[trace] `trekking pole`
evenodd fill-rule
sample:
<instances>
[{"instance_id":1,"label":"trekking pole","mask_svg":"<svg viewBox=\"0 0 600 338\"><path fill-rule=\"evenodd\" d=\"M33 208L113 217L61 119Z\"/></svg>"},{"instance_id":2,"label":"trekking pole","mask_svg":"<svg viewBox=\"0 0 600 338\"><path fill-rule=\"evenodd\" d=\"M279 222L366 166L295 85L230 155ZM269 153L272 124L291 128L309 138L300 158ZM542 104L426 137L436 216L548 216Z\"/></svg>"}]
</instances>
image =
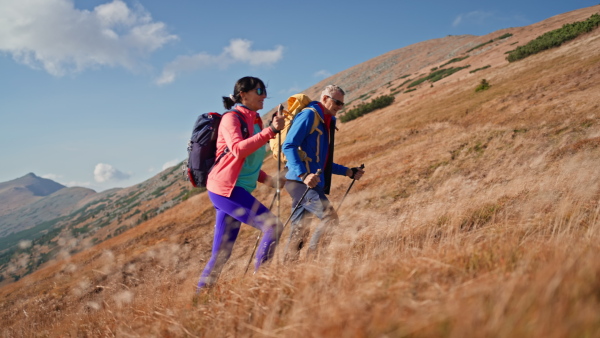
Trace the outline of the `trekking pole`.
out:
<instances>
[{"instance_id":1,"label":"trekking pole","mask_svg":"<svg viewBox=\"0 0 600 338\"><path fill-rule=\"evenodd\" d=\"M280 194L281 186L280 188L281 162L281 156L282 146L281 133L280 131L277 135L278 143L278 159L277 180L276 186L277 198L277 217L279 221L280 219ZM283 110L283 106L281 103L278 108L278 110L277 115L281 114Z\"/></svg>"},{"instance_id":2,"label":"trekking pole","mask_svg":"<svg viewBox=\"0 0 600 338\"><path fill-rule=\"evenodd\" d=\"M343 202L346 197L351 189L353 185L356 180L357 179L353 179L350 185L344 195L338 206L337 210L336 208L336 214L339 209L340 209ZM360 169L364 169L364 164L361 164Z\"/></svg>"},{"instance_id":3,"label":"trekking pole","mask_svg":"<svg viewBox=\"0 0 600 338\"><path fill-rule=\"evenodd\" d=\"M247 266L244 272L244 276L247 273L249 266L250 265L256 250L261 236L262 232L259 231L259 235L257 237L252 253L247 264ZM277 191L275 195L274 195L270 205L269 210L272 208L275 201L279 194Z\"/></svg>"},{"instance_id":4,"label":"trekking pole","mask_svg":"<svg viewBox=\"0 0 600 338\"><path fill-rule=\"evenodd\" d=\"M281 189L280 185L281 165L281 133L278 133L276 137L277 137L278 141L278 168L277 173L276 192L270 205L269 208L270 211L273 207L275 200L277 200L277 220L280 221L280 195ZM256 250L259 243L262 231L257 237L253 250L248 262L245 270L244 275L247 273L248 269ZM279 114L284 110L283 105L280 104L276 113L274 114Z\"/></svg>"},{"instance_id":5,"label":"trekking pole","mask_svg":"<svg viewBox=\"0 0 600 338\"><path fill-rule=\"evenodd\" d=\"M299 207L301 204L308 191L312 188L308 187L307 188L292 211L290 215L284 224L282 229L285 229L286 226L291 219L293 215ZM320 175L321 173L321 169L318 169L315 175Z\"/></svg>"}]
</instances>

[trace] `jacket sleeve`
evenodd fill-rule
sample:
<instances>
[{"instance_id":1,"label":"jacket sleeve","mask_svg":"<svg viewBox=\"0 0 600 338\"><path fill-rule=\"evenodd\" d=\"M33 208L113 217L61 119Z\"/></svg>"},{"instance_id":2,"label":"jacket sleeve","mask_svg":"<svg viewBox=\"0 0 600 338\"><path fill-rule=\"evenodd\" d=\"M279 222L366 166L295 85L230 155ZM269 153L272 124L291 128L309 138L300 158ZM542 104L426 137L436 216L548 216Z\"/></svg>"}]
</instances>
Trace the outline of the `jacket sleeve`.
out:
<instances>
[{"instance_id":1,"label":"jacket sleeve","mask_svg":"<svg viewBox=\"0 0 600 338\"><path fill-rule=\"evenodd\" d=\"M348 167L334 163L332 165L332 172L333 174L345 176L348 169Z\"/></svg>"},{"instance_id":2,"label":"jacket sleeve","mask_svg":"<svg viewBox=\"0 0 600 338\"><path fill-rule=\"evenodd\" d=\"M223 115L219 128L219 133L223 136L226 146L235 157L240 158L245 158L266 144L271 138L275 137L275 134L270 127L264 128L260 133L253 135L246 139L243 138L240 121L237 116L233 115L236 113L229 113L224 115ZM249 132L252 133L252 124L248 124Z\"/></svg>"},{"instance_id":3,"label":"jacket sleeve","mask_svg":"<svg viewBox=\"0 0 600 338\"><path fill-rule=\"evenodd\" d=\"M308 135L311 127L314 121L314 113L309 109L305 109L296 116L288 132L285 140L282 146L282 150L287 160L287 166L289 171L297 177L306 172L306 168L299 155L298 149Z\"/></svg>"},{"instance_id":4,"label":"jacket sleeve","mask_svg":"<svg viewBox=\"0 0 600 338\"><path fill-rule=\"evenodd\" d=\"M264 183L266 179L268 176L268 174L262 170L260 170L259 175L257 181L260 183Z\"/></svg>"}]
</instances>

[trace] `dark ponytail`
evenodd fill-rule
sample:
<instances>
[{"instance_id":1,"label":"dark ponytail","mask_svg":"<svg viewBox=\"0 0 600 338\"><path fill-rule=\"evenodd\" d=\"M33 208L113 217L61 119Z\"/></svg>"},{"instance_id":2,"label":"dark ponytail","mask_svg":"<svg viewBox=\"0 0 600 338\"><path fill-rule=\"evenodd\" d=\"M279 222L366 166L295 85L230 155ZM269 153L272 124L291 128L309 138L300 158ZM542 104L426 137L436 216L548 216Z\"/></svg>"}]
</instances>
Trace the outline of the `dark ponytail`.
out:
<instances>
[{"instance_id":1,"label":"dark ponytail","mask_svg":"<svg viewBox=\"0 0 600 338\"><path fill-rule=\"evenodd\" d=\"M241 92L247 92L254 89L258 87L266 88L263 81L258 78L247 76L249 77L244 77L238 80L235 85L233 94L230 96L223 96L222 98L225 109L229 110L237 103L241 103Z\"/></svg>"}]
</instances>

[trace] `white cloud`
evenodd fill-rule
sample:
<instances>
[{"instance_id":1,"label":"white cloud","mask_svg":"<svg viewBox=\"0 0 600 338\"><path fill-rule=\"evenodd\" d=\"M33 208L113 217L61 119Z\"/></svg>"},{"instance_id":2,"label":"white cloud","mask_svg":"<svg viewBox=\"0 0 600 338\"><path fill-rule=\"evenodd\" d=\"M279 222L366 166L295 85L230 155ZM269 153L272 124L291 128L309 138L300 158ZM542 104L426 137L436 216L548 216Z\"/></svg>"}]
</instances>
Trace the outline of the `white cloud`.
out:
<instances>
[{"instance_id":1,"label":"white cloud","mask_svg":"<svg viewBox=\"0 0 600 338\"><path fill-rule=\"evenodd\" d=\"M277 62L281 59L283 51L283 46L279 45L273 50L255 51L251 50L252 42L244 39L235 39L230 41L230 45L224 49L224 53L229 54L234 60L248 63L251 65L256 66L264 64L273 64Z\"/></svg>"},{"instance_id":2,"label":"white cloud","mask_svg":"<svg viewBox=\"0 0 600 338\"><path fill-rule=\"evenodd\" d=\"M170 161L169 161L163 164L162 169L163 170L167 169L168 168L172 167L180 163L181 161L175 159Z\"/></svg>"},{"instance_id":3,"label":"white cloud","mask_svg":"<svg viewBox=\"0 0 600 338\"><path fill-rule=\"evenodd\" d=\"M80 72L86 69L100 66L121 67L134 70L139 66L140 60L170 41L177 39L177 36L169 34L164 23L152 21L150 14L139 5L130 8L121 0L117 0L95 7L93 11L75 9L73 0L2 0L0 7L0 50L11 54L16 61L35 69L42 68L54 76Z\"/></svg>"},{"instance_id":4,"label":"white cloud","mask_svg":"<svg viewBox=\"0 0 600 338\"><path fill-rule=\"evenodd\" d=\"M161 75L154 83L161 85L168 84L174 82L178 74L193 71L204 68L213 67L224 69L230 65L236 63L246 63L253 66L270 65L280 61L283 55L283 46L279 45L271 50L252 50L252 41L241 39L233 39L220 55L211 55L204 52L189 56L179 56L173 61L165 66Z\"/></svg>"},{"instance_id":5,"label":"white cloud","mask_svg":"<svg viewBox=\"0 0 600 338\"><path fill-rule=\"evenodd\" d=\"M489 12L481 11L474 11L464 14L459 14L454 20L452 24L453 27L457 27L462 24L465 23L482 24L486 22L489 18L493 16L493 13Z\"/></svg>"},{"instance_id":6,"label":"white cloud","mask_svg":"<svg viewBox=\"0 0 600 338\"><path fill-rule=\"evenodd\" d=\"M64 185L68 187L87 187L89 188L93 185L88 181L84 182L74 181L68 181L70 182L65 182Z\"/></svg>"},{"instance_id":7,"label":"white cloud","mask_svg":"<svg viewBox=\"0 0 600 338\"><path fill-rule=\"evenodd\" d=\"M332 75L329 71L325 70L320 70L312 75L315 77L322 78L324 78L322 79L330 77Z\"/></svg>"},{"instance_id":8,"label":"white cloud","mask_svg":"<svg viewBox=\"0 0 600 338\"><path fill-rule=\"evenodd\" d=\"M122 172L115 168L109 164L100 163L95 166L94 172L94 178L96 182L101 183L110 181L125 180L130 178L130 175Z\"/></svg>"}]
</instances>

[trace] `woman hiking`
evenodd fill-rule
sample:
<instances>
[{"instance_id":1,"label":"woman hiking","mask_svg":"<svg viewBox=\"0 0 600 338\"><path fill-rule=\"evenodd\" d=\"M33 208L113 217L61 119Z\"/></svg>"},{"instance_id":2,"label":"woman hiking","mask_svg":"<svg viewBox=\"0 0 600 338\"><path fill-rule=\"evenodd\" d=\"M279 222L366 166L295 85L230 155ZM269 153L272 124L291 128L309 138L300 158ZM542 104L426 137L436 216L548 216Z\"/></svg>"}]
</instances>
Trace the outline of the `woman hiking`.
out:
<instances>
[{"instance_id":1,"label":"woman hiking","mask_svg":"<svg viewBox=\"0 0 600 338\"><path fill-rule=\"evenodd\" d=\"M232 96L222 98L226 110L236 110L223 115L219 126L217 142L217 157L225 151L229 152L217 162L208 176L207 185L208 195L216 210L216 223L211 257L204 268L197 286L197 291L216 283L224 265L230 256L242 222L258 229L263 233L256 257L255 271L265 262L271 258L282 231L282 224L264 205L251 195L257 185L257 181L275 187L275 179L260 169L266 154L266 145L284 126L284 117L277 114L269 126L265 128L257 111L263 108L263 102L267 95L263 81L255 77L243 77L236 82ZM246 123L248 137L244 138L243 125L240 118Z\"/></svg>"}]
</instances>

